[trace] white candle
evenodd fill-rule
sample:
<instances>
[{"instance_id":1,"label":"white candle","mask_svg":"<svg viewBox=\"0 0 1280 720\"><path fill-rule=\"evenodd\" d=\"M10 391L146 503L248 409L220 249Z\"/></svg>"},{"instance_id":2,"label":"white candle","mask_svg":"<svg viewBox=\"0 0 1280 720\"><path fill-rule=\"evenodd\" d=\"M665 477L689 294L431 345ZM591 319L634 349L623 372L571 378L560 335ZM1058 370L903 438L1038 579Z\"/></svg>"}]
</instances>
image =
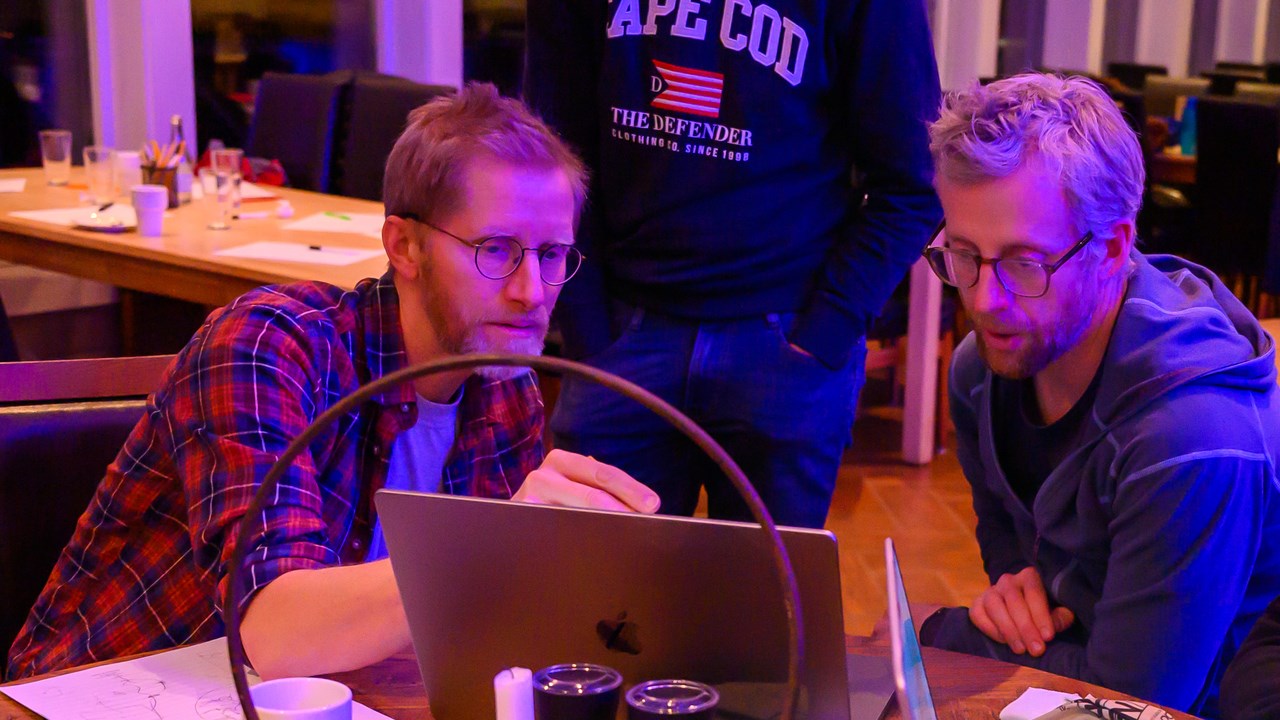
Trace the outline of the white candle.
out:
<instances>
[{"instance_id":1,"label":"white candle","mask_svg":"<svg viewBox=\"0 0 1280 720\"><path fill-rule=\"evenodd\" d=\"M501 671L493 678L496 708L496 720L534 720L533 702L532 674L530 669L521 667L513 667Z\"/></svg>"}]
</instances>

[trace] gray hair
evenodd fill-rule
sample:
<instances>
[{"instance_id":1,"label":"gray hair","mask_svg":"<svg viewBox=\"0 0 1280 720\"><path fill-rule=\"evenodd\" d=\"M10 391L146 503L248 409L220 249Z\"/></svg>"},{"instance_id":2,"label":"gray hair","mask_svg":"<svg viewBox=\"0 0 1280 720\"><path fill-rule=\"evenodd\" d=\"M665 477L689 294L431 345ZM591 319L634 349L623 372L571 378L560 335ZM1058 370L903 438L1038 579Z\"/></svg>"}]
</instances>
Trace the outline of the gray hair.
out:
<instances>
[{"instance_id":1,"label":"gray hair","mask_svg":"<svg viewBox=\"0 0 1280 720\"><path fill-rule=\"evenodd\" d=\"M1085 78L1026 73L949 94L943 101L939 119L930 126L930 148L938 175L962 184L1005 177L1019 169L1033 155L1050 171L1060 176L1073 222L1080 233L1091 231L1099 238L1108 238L1116 222L1135 220L1141 204L1145 175L1143 156L1137 135L1126 123L1116 104L1100 86Z\"/></svg>"}]
</instances>

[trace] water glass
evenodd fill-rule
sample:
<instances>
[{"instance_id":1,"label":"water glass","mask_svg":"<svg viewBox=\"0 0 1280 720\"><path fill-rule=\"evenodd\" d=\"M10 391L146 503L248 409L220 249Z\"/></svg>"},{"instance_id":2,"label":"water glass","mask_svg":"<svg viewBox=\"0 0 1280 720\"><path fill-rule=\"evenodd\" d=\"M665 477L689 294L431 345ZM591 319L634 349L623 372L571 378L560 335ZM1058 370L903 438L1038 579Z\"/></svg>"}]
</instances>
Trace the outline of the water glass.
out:
<instances>
[{"instance_id":1,"label":"water glass","mask_svg":"<svg viewBox=\"0 0 1280 720\"><path fill-rule=\"evenodd\" d=\"M102 204L113 201L115 197L115 154L112 148L104 146L93 145L84 147L83 154L89 194L95 204Z\"/></svg>"},{"instance_id":2,"label":"water glass","mask_svg":"<svg viewBox=\"0 0 1280 720\"><path fill-rule=\"evenodd\" d=\"M70 130L42 130L39 135L44 172L48 184L54 186L63 186L69 182L72 152L72 136Z\"/></svg>"},{"instance_id":3,"label":"water glass","mask_svg":"<svg viewBox=\"0 0 1280 720\"><path fill-rule=\"evenodd\" d=\"M221 149L211 152L211 164L216 179L218 211L216 219L208 225L209 229L220 230L229 229L228 214L238 200L243 152L238 149Z\"/></svg>"}]
</instances>

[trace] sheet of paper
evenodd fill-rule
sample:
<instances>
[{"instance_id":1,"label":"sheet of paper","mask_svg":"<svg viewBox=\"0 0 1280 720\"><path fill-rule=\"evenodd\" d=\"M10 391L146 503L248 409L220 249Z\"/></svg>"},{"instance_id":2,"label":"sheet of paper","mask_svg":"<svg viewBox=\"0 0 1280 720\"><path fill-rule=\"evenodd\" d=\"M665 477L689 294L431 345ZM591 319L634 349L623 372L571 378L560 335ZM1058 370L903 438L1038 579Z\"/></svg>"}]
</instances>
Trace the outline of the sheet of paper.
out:
<instances>
[{"instance_id":1,"label":"sheet of paper","mask_svg":"<svg viewBox=\"0 0 1280 720\"><path fill-rule=\"evenodd\" d=\"M241 182L240 187L241 200L251 200L275 198L279 197L277 193L263 187L247 182Z\"/></svg>"},{"instance_id":2,"label":"sheet of paper","mask_svg":"<svg viewBox=\"0 0 1280 720\"><path fill-rule=\"evenodd\" d=\"M96 208L85 206L81 207L25 211L12 211L11 216L68 227L72 227L78 223L92 223L90 216ZM137 226L136 215L132 207L118 202L106 210L99 212L99 223L112 219L118 219L127 227Z\"/></svg>"},{"instance_id":3,"label":"sheet of paper","mask_svg":"<svg viewBox=\"0 0 1280 720\"><path fill-rule=\"evenodd\" d=\"M309 245L270 241L261 241L214 252L216 256L340 266L352 264L369 259L383 256L383 249L362 249L333 246Z\"/></svg>"},{"instance_id":4,"label":"sheet of paper","mask_svg":"<svg viewBox=\"0 0 1280 720\"><path fill-rule=\"evenodd\" d=\"M384 215L375 213L354 213L324 212L311 215L284 226L283 229L294 230L347 233L351 233L380 238Z\"/></svg>"},{"instance_id":5,"label":"sheet of paper","mask_svg":"<svg viewBox=\"0 0 1280 720\"><path fill-rule=\"evenodd\" d=\"M1037 720L1049 713L1054 712L1066 702L1080 697L1076 694L1030 687L1020 696L1001 711L999 715L1000 720Z\"/></svg>"},{"instance_id":6,"label":"sheet of paper","mask_svg":"<svg viewBox=\"0 0 1280 720\"><path fill-rule=\"evenodd\" d=\"M9 697L49 720L234 720L243 716L231 676L226 638L219 639L127 661L105 665L21 685L0 688ZM356 702L353 708L353 720L389 720L386 716ZM251 687L262 681L251 672L248 677Z\"/></svg>"},{"instance_id":7,"label":"sheet of paper","mask_svg":"<svg viewBox=\"0 0 1280 720\"><path fill-rule=\"evenodd\" d=\"M25 190L26 178L14 178L12 179L0 179L0 193L19 193Z\"/></svg>"}]
</instances>

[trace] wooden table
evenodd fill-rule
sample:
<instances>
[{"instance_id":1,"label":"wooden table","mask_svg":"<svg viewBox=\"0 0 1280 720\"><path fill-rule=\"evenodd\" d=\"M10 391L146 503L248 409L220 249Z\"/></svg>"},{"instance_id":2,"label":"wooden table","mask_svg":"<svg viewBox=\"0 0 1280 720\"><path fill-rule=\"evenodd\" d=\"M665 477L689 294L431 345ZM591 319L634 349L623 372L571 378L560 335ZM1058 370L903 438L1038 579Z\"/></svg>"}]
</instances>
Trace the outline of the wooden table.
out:
<instances>
[{"instance_id":1,"label":"wooden table","mask_svg":"<svg viewBox=\"0 0 1280 720\"><path fill-rule=\"evenodd\" d=\"M1194 185L1196 181L1196 157L1192 155L1183 155L1179 152L1171 152L1166 150L1152 155L1150 162L1150 181L1156 183L1178 185Z\"/></svg>"},{"instance_id":2,"label":"wooden table","mask_svg":"<svg viewBox=\"0 0 1280 720\"><path fill-rule=\"evenodd\" d=\"M1112 699L1122 699L1128 696L1090 684L1020 666L925 647L924 652L925 664L940 720L995 720L1003 707L1014 700L1029 686ZM401 654L366 669L329 676L350 686L357 700L397 720L432 720L416 664L411 654ZM849 637L847 645L851 653L872 656L883 656L888 654L887 644L860 637ZM36 720L37 716L5 696L0 695L0 720ZM892 705L882 717L889 720L901 717ZM1193 720L1192 716L1174 711L1173 716L1181 720Z\"/></svg>"},{"instance_id":3,"label":"wooden table","mask_svg":"<svg viewBox=\"0 0 1280 720\"><path fill-rule=\"evenodd\" d=\"M162 238L145 238L134 232L112 234L77 230L48 223L12 217L12 211L66 208L89 204L80 203L82 172L78 167L73 171L71 187L49 187L39 169L0 170L0 179L26 178L24 193L0 193L0 259L128 288L218 307L261 285L315 279L350 289L362 278L380 276L385 270L385 256L345 266L333 266L222 257L213 253L227 248L265 240L311 245L379 249L381 240L354 234L283 230L283 225L318 212L383 213L381 203L284 188L269 188L291 203L295 214L289 221L274 218L275 201L245 202L242 211L272 211L270 218L232 221L232 229L218 232L205 227L217 209L213 199L199 200L166 213Z\"/></svg>"}]
</instances>

